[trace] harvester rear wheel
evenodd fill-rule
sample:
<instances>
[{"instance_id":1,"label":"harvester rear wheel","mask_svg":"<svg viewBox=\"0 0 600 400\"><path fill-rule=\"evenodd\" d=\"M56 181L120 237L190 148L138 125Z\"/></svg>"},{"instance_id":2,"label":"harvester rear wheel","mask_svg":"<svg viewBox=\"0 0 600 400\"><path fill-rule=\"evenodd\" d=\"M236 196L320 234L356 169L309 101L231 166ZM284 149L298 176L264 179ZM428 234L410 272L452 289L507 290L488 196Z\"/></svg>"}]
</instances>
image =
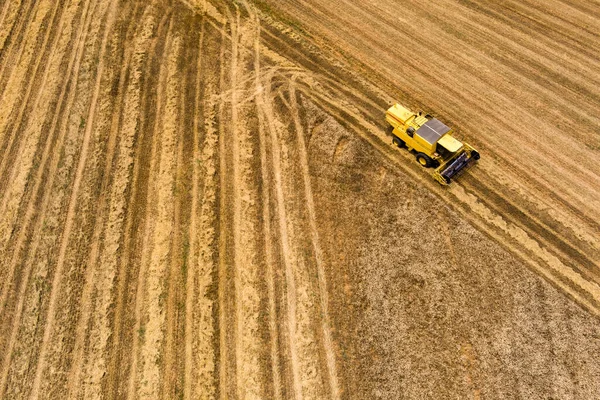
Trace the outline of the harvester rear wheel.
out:
<instances>
[{"instance_id":1,"label":"harvester rear wheel","mask_svg":"<svg viewBox=\"0 0 600 400\"><path fill-rule=\"evenodd\" d=\"M417 160L423 167L428 168L432 166L433 162L433 160L427 155L423 153L420 152L416 154L416 158Z\"/></svg>"}]
</instances>

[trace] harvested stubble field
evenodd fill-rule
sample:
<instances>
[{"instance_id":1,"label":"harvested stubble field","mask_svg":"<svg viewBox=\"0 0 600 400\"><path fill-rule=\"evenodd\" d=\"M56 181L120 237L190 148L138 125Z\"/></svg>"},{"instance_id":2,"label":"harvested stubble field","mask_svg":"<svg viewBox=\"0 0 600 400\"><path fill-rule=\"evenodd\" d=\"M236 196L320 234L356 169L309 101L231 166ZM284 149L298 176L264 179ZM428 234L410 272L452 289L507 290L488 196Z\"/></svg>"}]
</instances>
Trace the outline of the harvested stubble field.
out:
<instances>
[{"instance_id":1,"label":"harvested stubble field","mask_svg":"<svg viewBox=\"0 0 600 400\"><path fill-rule=\"evenodd\" d=\"M596 1L478 1L224 0L1 0L0 11L0 399L184 398L344 399L455 398L591 399L600 397L600 163L600 4ZM394 101L437 114L484 154L481 161L446 189L438 186L406 152L391 148L382 112Z\"/></svg>"}]
</instances>

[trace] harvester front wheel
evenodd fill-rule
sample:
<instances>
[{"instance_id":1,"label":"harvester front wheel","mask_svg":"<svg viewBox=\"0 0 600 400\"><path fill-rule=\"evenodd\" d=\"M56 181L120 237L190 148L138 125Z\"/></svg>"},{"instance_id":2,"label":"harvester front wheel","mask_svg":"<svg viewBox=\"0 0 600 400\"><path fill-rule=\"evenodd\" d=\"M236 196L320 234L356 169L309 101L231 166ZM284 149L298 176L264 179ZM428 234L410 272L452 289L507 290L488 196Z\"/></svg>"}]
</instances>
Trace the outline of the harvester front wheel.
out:
<instances>
[{"instance_id":1,"label":"harvester front wheel","mask_svg":"<svg viewBox=\"0 0 600 400\"><path fill-rule=\"evenodd\" d=\"M416 158L417 160L423 167L428 168L432 166L433 164L433 160L427 155L423 153L420 152L416 154Z\"/></svg>"},{"instance_id":2,"label":"harvester front wheel","mask_svg":"<svg viewBox=\"0 0 600 400\"><path fill-rule=\"evenodd\" d=\"M400 148L404 147L405 143L404 141L403 141L399 138L395 136L394 136L392 141L394 145Z\"/></svg>"},{"instance_id":3,"label":"harvester front wheel","mask_svg":"<svg viewBox=\"0 0 600 400\"><path fill-rule=\"evenodd\" d=\"M480 155L477 151L473 150L471 153L471 157L476 160L479 160L480 159Z\"/></svg>"}]
</instances>

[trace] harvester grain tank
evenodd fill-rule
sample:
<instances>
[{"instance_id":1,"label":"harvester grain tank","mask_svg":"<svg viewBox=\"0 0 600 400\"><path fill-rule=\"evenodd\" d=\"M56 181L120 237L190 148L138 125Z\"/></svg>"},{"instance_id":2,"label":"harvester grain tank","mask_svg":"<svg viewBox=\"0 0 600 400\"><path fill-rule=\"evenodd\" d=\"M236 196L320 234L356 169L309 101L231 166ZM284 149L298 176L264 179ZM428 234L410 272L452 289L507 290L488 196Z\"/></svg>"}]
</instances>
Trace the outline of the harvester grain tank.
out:
<instances>
[{"instance_id":1,"label":"harvester grain tank","mask_svg":"<svg viewBox=\"0 0 600 400\"><path fill-rule=\"evenodd\" d=\"M417 160L424 168L433 168L432 176L442 185L450 184L452 178L474 161L478 160L480 156L478 152L468 144L460 141L453 137L451 128L432 116L421 112L415 113L399 104L395 104L386 111L386 119L392 127L392 143L399 147L406 147L415 154Z\"/></svg>"}]
</instances>

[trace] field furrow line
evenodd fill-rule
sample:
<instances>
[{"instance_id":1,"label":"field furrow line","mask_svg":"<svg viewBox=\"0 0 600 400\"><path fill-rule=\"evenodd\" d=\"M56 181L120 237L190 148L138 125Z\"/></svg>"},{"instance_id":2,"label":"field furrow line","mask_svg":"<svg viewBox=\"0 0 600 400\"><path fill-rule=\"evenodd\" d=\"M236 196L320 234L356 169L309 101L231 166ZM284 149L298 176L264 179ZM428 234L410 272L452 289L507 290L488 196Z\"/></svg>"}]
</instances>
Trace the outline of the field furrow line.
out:
<instances>
[{"instance_id":1,"label":"field furrow line","mask_svg":"<svg viewBox=\"0 0 600 400\"><path fill-rule=\"evenodd\" d=\"M261 62L260 58L261 32L260 20L256 17L257 31L255 35L254 48L255 58L254 62L256 95L259 140L261 167L262 189L262 209L263 233L265 244L265 257L268 306L270 351L273 392L273 399L278 400L282 399L282 386L279 343L279 325L276 301L275 272L275 260L273 246L273 235L271 226L270 203L270 192L272 184L267 157L267 147L265 127L264 107L261 94L264 90L261 78Z\"/></svg>"},{"instance_id":2,"label":"field furrow line","mask_svg":"<svg viewBox=\"0 0 600 400\"><path fill-rule=\"evenodd\" d=\"M152 137L152 145L146 203L148 214L159 213L161 218L154 216L145 219L144 234L141 251L142 255L140 263L138 281L135 302L135 324L131 354L131 366L127 396L128 399L150 396L158 396L158 389L159 368L156 364L161 346L160 332L164 315L158 303L160 292L160 269L165 260L155 258L164 256L165 240L168 245L168 237L163 236L170 233L168 226L168 212L172 204L160 202L169 194L164 191L172 191L172 187L159 187L158 182L162 177L162 182L168 182L168 167L162 163L162 143L161 132L164 128L163 121L166 106L165 101L165 94L170 63L168 57L171 49L173 20L169 15L169 24L167 29L156 91L156 115ZM154 343L148 344L149 330L153 334ZM149 309L157 313L150 319ZM158 223L162 229L168 230L160 233L157 227ZM163 241L157 244L157 238ZM152 382L147 378L155 378ZM153 366L146 365L149 361ZM167 148L167 152L174 149Z\"/></svg>"},{"instance_id":3,"label":"field furrow line","mask_svg":"<svg viewBox=\"0 0 600 400\"><path fill-rule=\"evenodd\" d=\"M292 259L287 223L287 216L283 186L281 153L278 145L279 141L277 128L272 108L268 106L270 99L263 93L258 96L257 104L263 114L266 129L269 135L273 181L275 188L275 201L277 212L277 219L281 250L284 264L286 295L286 314L284 318L287 326L287 333L292 379L293 399L304 399L303 389L306 382L306 373L304 361L299 353L303 351L297 339L299 329L297 319L297 289L294 269L296 261ZM268 84L262 83L266 93L270 93L270 76L265 79Z\"/></svg>"},{"instance_id":4,"label":"field furrow line","mask_svg":"<svg viewBox=\"0 0 600 400\"><path fill-rule=\"evenodd\" d=\"M218 182L216 178L219 136L218 131L215 127L215 119L218 107L209 97L205 103L206 114L204 121L206 134L201 159L205 172L205 178L202 201L200 209L200 219L197 223L197 228L194 232L194 240L197 244L197 250L196 263L194 267L196 277L194 288L197 293L195 301L196 308L193 312L193 324L191 328L193 337L192 351L196 353L193 357L192 365L195 370L192 376L189 398L198 398L215 399L218 385L215 379L215 374L217 367L217 357L214 346L215 340L215 325L214 316L215 302L209 293L215 286L215 280L213 274L217 269L216 259L217 255L215 250L216 238L215 226L218 217L216 213ZM214 90L211 82L206 89L207 94Z\"/></svg>"},{"instance_id":5,"label":"field furrow line","mask_svg":"<svg viewBox=\"0 0 600 400\"><path fill-rule=\"evenodd\" d=\"M10 36L12 30L17 20L18 14L22 4L21 0L16 1L12 1L6 0L3 7L2 12L0 16L0 55L5 53L5 45L7 40Z\"/></svg>"},{"instance_id":6,"label":"field furrow line","mask_svg":"<svg viewBox=\"0 0 600 400\"><path fill-rule=\"evenodd\" d=\"M100 398L99 381L105 371L105 361L102 357L110 332L107 328L107 315L110 304L110 297L116 269L114 263L105 262L106 253L114 253L118 249L123 221L125 192L127 188L129 169L132 157L133 135L121 137L118 141L120 147L116 148L124 85L131 55L129 49L124 57L123 65L118 73L119 79L119 98L109 107L104 107L112 112L112 116L106 116L109 127L108 141L100 193L97 210L98 214L94 226L85 277L85 281L81 296L81 312L75 331L75 341L73 349L72 364L70 368L67 390L68 398ZM106 47L116 16L117 0L113 0L109 7L109 12L104 33L102 48ZM85 356L86 336L89 337L90 359L85 365ZM107 85L100 97L109 98L111 89ZM113 162L116 152L118 152L117 166L113 174ZM104 331L96 325L100 319L103 323ZM80 395L82 383L85 383L84 394ZM104 80L111 81L116 77L112 75ZM101 250L101 238L105 240ZM97 334L95 342L93 334Z\"/></svg>"},{"instance_id":7,"label":"field furrow line","mask_svg":"<svg viewBox=\"0 0 600 400\"><path fill-rule=\"evenodd\" d=\"M174 71L170 78L172 82L167 91L168 98L167 105L171 111L167 115L173 120L169 127L175 138L174 154L175 158L172 168L172 198L173 206L168 261L165 266L165 289L166 293L164 341L162 375L159 395L164 398L171 398L180 397L183 393L182 388L178 384L181 380L180 356L181 352L180 340L181 322L185 324L185 319L181 321L180 306L183 294L181 290L184 286L183 270L187 268L183 253L185 207L188 193L184 193L186 164L184 154L186 132L186 105L185 89L188 85L185 66L177 70L178 57L187 60L188 55L183 48L182 55L176 54L172 67ZM177 46L181 39L176 38Z\"/></svg>"},{"instance_id":8,"label":"field furrow line","mask_svg":"<svg viewBox=\"0 0 600 400\"><path fill-rule=\"evenodd\" d=\"M66 254L76 214L76 208L90 145L100 90L100 86L104 64L108 33L102 43L99 58L99 62L91 101L86 120L86 124L71 194L69 201L69 205L64 229L62 236L57 263L52 284L48 308L47 318L40 350L39 359L33 384L31 397L36 400L40 394L39 392L42 378L45 368L48 345L54 326L53 326L56 315L56 305L63 278L63 270L65 263ZM85 35L81 41L82 45L87 41Z\"/></svg>"},{"instance_id":9,"label":"field furrow line","mask_svg":"<svg viewBox=\"0 0 600 400\"><path fill-rule=\"evenodd\" d=\"M218 314L219 336L219 395L222 400L234 397L228 382L236 376L231 369L230 350L229 339L231 335L227 325L227 316L230 311L232 299L229 293L227 282L228 270L227 255L228 247L228 226L230 218L227 211L228 181L228 158L225 133L225 106L224 101L220 100L218 108L219 152L219 233L218 253L219 257L218 276ZM221 32L221 46L219 54L220 75L219 80L219 92L223 92L226 86L225 49L225 22Z\"/></svg>"},{"instance_id":10,"label":"field furrow line","mask_svg":"<svg viewBox=\"0 0 600 400\"><path fill-rule=\"evenodd\" d=\"M213 244L215 239L214 225L216 221L216 215L214 209L216 205L216 165L215 158L217 151L218 136L214 124L215 111L216 105L212 99L215 81L204 55L211 45L205 37L210 35L203 16L201 25L196 68L195 97L193 125L193 153L192 196L189 232L189 250L187 254L188 267L185 286L186 292L184 389L183 396L186 400L197 398L214 399L216 394L216 384L214 376L216 362L213 341L215 330L212 312L214 308L213 300L207 296L214 283L212 274L215 269ZM202 188L200 182L202 174L204 178Z\"/></svg>"},{"instance_id":11,"label":"field furrow line","mask_svg":"<svg viewBox=\"0 0 600 400\"><path fill-rule=\"evenodd\" d=\"M12 324L10 338L2 368L2 376L0 384L0 398L7 389L7 381L17 336L22 320L26 297L26 292L29 286L31 273L35 263L35 259L38 254L38 249L42 242L40 233L46 221L45 216L49 207L54 213L60 200L58 196L52 197L50 195L55 179L58 175L61 152L53 151L50 160L50 165L48 175L50 181L44 182L50 189L43 192L41 212L34 230L37 240L33 242L32 248L28 253L31 259L25 262L26 268L19 291L19 298ZM84 17L77 28L77 41L78 45L71 53L66 75L51 125L50 134L59 135L56 148L62 149L68 134L72 133L67 127L67 121L75 99L76 86L79 79L79 67L82 60L85 40L91 21L88 2L84 8ZM67 30L63 35L65 47L70 42L71 30ZM60 64L60 59L55 67L58 68ZM22 342L26 342L25 338L21 337ZM63 104L67 95L66 105ZM64 177L64 173L59 175ZM36 291L40 291L39 287Z\"/></svg>"},{"instance_id":12,"label":"field furrow line","mask_svg":"<svg viewBox=\"0 0 600 400\"><path fill-rule=\"evenodd\" d=\"M256 71L250 70L254 57L254 53L249 51L248 46L252 47L256 39L256 25L244 15L235 3L235 16L232 24L231 89L231 135L232 171L231 175L232 193L232 242L233 264L231 270L235 303L235 317L232 331L235 345L235 380L230 380L236 385L237 398L259 399L265 396L263 337L260 316L263 296L262 281L263 262L259 254L259 244L262 240L261 218L259 207L260 195L255 172L257 165L254 155L256 139L255 135L256 121L252 118L256 108L241 94L254 89L254 80L245 80L248 74L254 76Z\"/></svg>"},{"instance_id":13,"label":"field furrow line","mask_svg":"<svg viewBox=\"0 0 600 400\"><path fill-rule=\"evenodd\" d=\"M29 233L29 227L35 215L39 211L35 201L44 185L48 183L43 179L49 158L56 156L52 153L53 140L57 134L57 127L60 120L60 110L63 103L69 83L69 77L73 73L77 52L73 50L68 67L66 77L63 83L56 109L52 115L52 121L45 141L44 148L36 174L33 178L33 188L20 229L17 230L18 234L14 242L10 240L13 233L17 218L20 195L17 194L25 190L27 181L21 180L19 185L12 184L7 191L15 190L12 211L3 210L0 220L0 254L6 254L0 262L0 270L7 275L2 285L2 291L0 295L0 315L3 314L7 299L20 256ZM36 103L31 121L43 120L49 112L49 106L55 91L61 82L58 71L61 64L61 60L70 40L70 29L62 35L57 35L57 43L52 44L60 49L51 53L55 56L49 59L44 79L51 75L50 84L53 88L40 93ZM41 124L30 122L26 128L24 137L35 138L41 136L42 128ZM35 144L31 143L27 147L29 153L37 150ZM48 175L52 180L55 168L50 168ZM9 269L4 269L4 262L10 260ZM72 21L76 15L72 12L67 20ZM65 21L63 17L60 23L59 33ZM5 253L12 248L12 257ZM37 104L38 100L47 107ZM30 168L34 160L29 160ZM27 169L26 165L18 168ZM39 218L43 219L43 212ZM10 194L6 194L7 199ZM67 26L71 23L67 22Z\"/></svg>"},{"instance_id":14,"label":"field furrow line","mask_svg":"<svg viewBox=\"0 0 600 400\"><path fill-rule=\"evenodd\" d=\"M203 98L202 76L204 72L202 66L204 43L205 24L203 16L197 56L193 121L192 193L190 222L188 235L189 239L189 249L186 258L191 267L187 271L185 286L186 291L185 306L185 349L184 382L183 396L185 400L191 399L193 384L192 379L194 362L194 336L195 332L194 325L193 307L196 299L196 288L197 272L196 265L198 261L198 257L196 253L197 243L198 217L198 196L202 198L203 194L199 192L200 166L201 155L200 144L200 133L199 120L203 114L201 102Z\"/></svg>"},{"instance_id":15,"label":"field furrow line","mask_svg":"<svg viewBox=\"0 0 600 400\"><path fill-rule=\"evenodd\" d=\"M160 382L166 377L161 372L161 359L168 358L162 345L165 338L165 325L167 320L168 304L162 304L168 301L168 290L165 284L167 279L172 249L171 243L174 232L173 219L175 212L174 197L179 115L177 111L179 109L180 87L178 78L177 63L181 45L179 36L174 38L171 31L167 37L165 70L164 106L160 130L154 133L160 135L160 149L159 162L156 180L156 219L148 268L144 295L145 313L144 318L147 322L144 339L140 347L140 356L143 367L138 395L142 398L158 398L160 391Z\"/></svg>"},{"instance_id":16,"label":"field furrow line","mask_svg":"<svg viewBox=\"0 0 600 400\"><path fill-rule=\"evenodd\" d=\"M5 0L3 5L2 7L2 11L0 14L0 27L5 28L4 22L9 9L11 5L16 5L16 7L19 7L21 3L20 0L18 3ZM1 36L5 36L3 28ZM0 51L2 50L3 46L0 45ZM8 33L5 34L8 35Z\"/></svg>"},{"instance_id":17,"label":"field furrow line","mask_svg":"<svg viewBox=\"0 0 600 400\"><path fill-rule=\"evenodd\" d=\"M0 215L6 214L6 202L16 197L12 183L21 181L29 170L24 168L15 168L14 156L24 158L20 152L12 149L17 140L22 139L17 144L24 146L21 135L19 134L26 108L30 105L29 99L32 94L33 84L40 68L40 64L46 52L46 48L52 29L47 29L42 42L42 50L37 52L34 57L39 32L46 15L46 13L34 26L34 34L30 36L26 42L27 51L23 60L14 69L15 73L9 78L0 103L0 148L3 152L0 162L0 186L8 189L1 192L2 200L0 204ZM50 11L50 2L41 2L40 7L50 13L50 24L53 25L59 7L56 1L54 8ZM45 72L42 77L41 88L37 93L33 109L36 109L48 77L48 68L45 68ZM38 137L32 134L33 137L26 137L30 146L26 147L29 156L32 152L31 148L35 150ZM52 55L57 42L54 40L49 54ZM11 118L17 107L19 107L15 119ZM15 178L15 174L19 174L21 179ZM13 189L12 193L9 189Z\"/></svg>"},{"instance_id":18,"label":"field furrow line","mask_svg":"<svg viewBox=\"0 0 600 400\"><path fill-rule=\"evenodd\" d=\"M15 175L28 175L30 169L17 163L15 158L21 161L27 164L28 156L33 157L40 135L35 135L27 140L18 140L21 126L31 121L24 121L25 110L33 103L32 110L37 110L49 76L49 62L44 63L41 82L37 92L33 91L34 85L45 55L47 55L46 60L53 56L58 42L60 30L62 29L64 12L57 16L60 3L57 1L50 15L48 24L50 28L46 30L41 46L33 63L28 78L23 77L24 94L18 112L7 137L7 132L4 133L3 141L7 141L4 154L0 162L0 186L5 183L21 182ZM4 213L8 196L5 191L0 209L0 214ZM48 51L47 48L54 25L59 25ZM18 196L18 192L12 196ZM22 153L24 148L26 154ZM13 153L16 157L12 158ZM29 100L33 97L33 101Z\"/></svg>"},{"instance_id":19,"label":"field furrow line","mask_svg":"<svg viewBox=\"0 0 600 400\"><path fill-rule=\"evenodd\" d=\"M152 40L153 36L161 37L165 22L165 17L159 24L155 14L157 10L150 5L142 14L132 45L131 66L127 72L128 80L124 93L123 107L120 111L121 124L118 128L124 137L133 137L136 144L132 162L133 170L125 212L125 225L121 255L106 252L102 264L109 266L114 263L118 270L114 317L113 321L107 321L108 325L102 324L101 330L111 331L110 349L105 382L102 387L109 396L117 397L122 392L121 381L125 380L129 368L121 363L126 358L123 349L127 347L126 341L128 332L125 325L130 279L135 273L131 262L136 245L137 218L140 211L136 211L136 203L145 196L140 193L143 185L140 181L145 173L145 166L141 158L145 143L149 140L151 129L144 129L143 119L147 117L142 106L144 95L150 92L151 87L142 87L143 78L150 75L152 63L148 61L150 55L156 52L157 40ZM134 332L129 332L132 337L132 355L136 354L137 343L133 344L140 329L139 324ZM106 248L110 248L120 244L116 241L107 243ZM141 283L138 279L138 289ZM151 173L154 168L149 168ZM135 361L135 356L131 358Z\"/></svg>"},{"instance_id":20,"label":"field furrow line","mask_svg":"<svg viewBox=\"0 0 600 400\"><path fill-rule=\"evenodd\" d=\"M324 269L323 253L320 245L319 236L317 228L316 215L311 184L307 150L304 132L300 119L298 108L295 86L292 82L289 88L291 111L297 136L302 172L308 216L308 220L310 227L311 239L315 256L318 277L319 299L321 315L321 326L324 343L331 399L340 399L340 392L337 371L335 349L331 333L331 325L328 307L329 302L325 268Z\"/></svg>"},{"instance_id":21,"label":"field furrow line","mask_svg":"<svg viewBox=\"0 0 600 400\"><path fill-rule=\"evenodd\" d=\"M0 149L6 150L0 160L0 172L3 171L10 148L9 144L14 140L14 129L10 129L12 118L16 108L24 109L27 104L28 89L36 76L30 73L32 67L35 72L36 60L42 57L45 52L44 50L36 52L39 38L43 35L42 43L49 36L51 28L44 33L44 22L49 15L51 23L60 3L48 1L35 2L35 14L24 26L24 36L19 43L20 47L15 62L4 64L0 70L0 79L5 72L5 68L9 67L7 81L0 95Z\"/></svg>"},{"instance_id":22,"label":"field furrow line","mask_svg":"<svg viewBox=\"0 0 600 400\"><path fill-rule=\"evenodd\" d=\"M25 45L26 29L32 21L32 14L35 16L36 7L39 3L33 0L29 0L28 5L21 5L17 12L16 22L16 27L13 23L9 37L10 43L7 52L3 49L0 60L0 85L8 81L13 72L14 66L18 64ZM0 95L0 100L3 100L2 93ZM10 66L7 73L7 66ZM27 11L22 11L24 7Z\"/></svg>"}]
</instances>

